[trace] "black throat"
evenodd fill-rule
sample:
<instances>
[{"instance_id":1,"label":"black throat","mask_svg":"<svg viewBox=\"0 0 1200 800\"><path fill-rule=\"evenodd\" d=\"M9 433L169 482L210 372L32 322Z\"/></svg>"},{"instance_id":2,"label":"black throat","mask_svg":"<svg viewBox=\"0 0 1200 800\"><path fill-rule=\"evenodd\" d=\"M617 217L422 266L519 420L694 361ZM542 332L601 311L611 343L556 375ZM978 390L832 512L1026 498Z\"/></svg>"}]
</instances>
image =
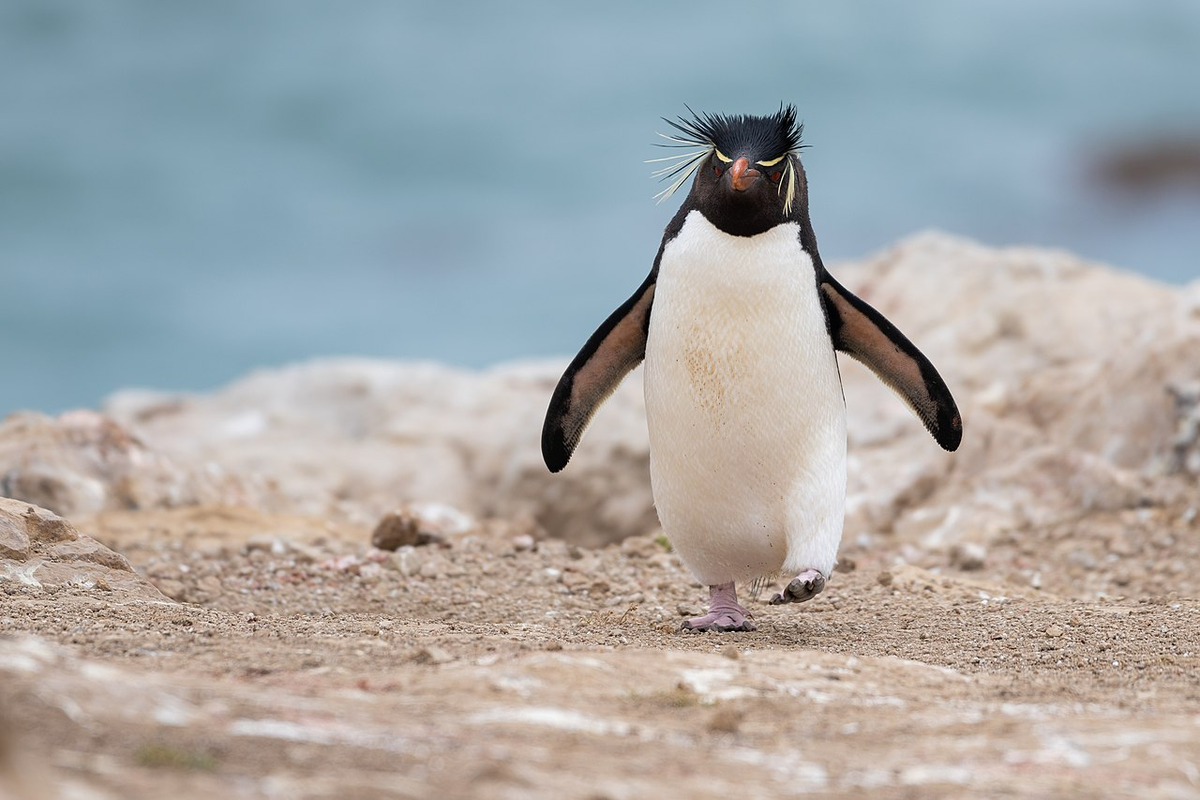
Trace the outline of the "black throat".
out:
<instances>
[{"instance_id":1,"label":"black throat","mask_svg":"<svg viewBox=\"0 0 1200 800\"><path fill-rule=\"evenodd\" d=\"M796 212L792 214L790 219L784 216L781 209L767 204L748 201L732 202L726 198L714 197L709 193L694 193L683 204L691 210L697 210L711 223L720 230L731 235L747 237L758 235L786 222L793 221L799 222Z\"/></svg>"}]
</instances>

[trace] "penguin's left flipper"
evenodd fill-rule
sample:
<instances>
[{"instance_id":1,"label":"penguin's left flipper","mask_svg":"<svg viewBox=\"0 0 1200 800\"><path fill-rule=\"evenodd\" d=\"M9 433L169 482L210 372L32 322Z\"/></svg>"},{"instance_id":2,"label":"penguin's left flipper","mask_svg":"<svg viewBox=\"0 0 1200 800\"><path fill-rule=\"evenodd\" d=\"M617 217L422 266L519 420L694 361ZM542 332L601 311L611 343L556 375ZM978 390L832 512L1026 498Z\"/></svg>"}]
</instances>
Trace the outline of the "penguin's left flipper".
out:
<instances>
[{"instance_id":1,"label":"penguin's left flipper","mask_svg":"<svg viewBox=\"0 0 1200 800\"><path fill-rule=\"evenodd\" d=\"M868 304L847 290L826 273L820 285L831 337L836 349L846 353L870 368L881 380L905 400L940 446L948 451L956 450L962 438L962 423L960 414L951 393L932 364L899 329Z\"/></svg>"},{"instance_id":2,"label":"penguin's left flipper","mask_svg":"<svg viewBox=\"0 0 1200 800\"><path fill-rule=\"evenodd\" d=\"M644 359L656 277L655 269L634 294L605 320L589 339L563 374L551 398L542 433L542 451L545 462L551 472L558 472L566 466L587 425L598 408L615 390L623 378Z\"/></svg>"}]
</instances>

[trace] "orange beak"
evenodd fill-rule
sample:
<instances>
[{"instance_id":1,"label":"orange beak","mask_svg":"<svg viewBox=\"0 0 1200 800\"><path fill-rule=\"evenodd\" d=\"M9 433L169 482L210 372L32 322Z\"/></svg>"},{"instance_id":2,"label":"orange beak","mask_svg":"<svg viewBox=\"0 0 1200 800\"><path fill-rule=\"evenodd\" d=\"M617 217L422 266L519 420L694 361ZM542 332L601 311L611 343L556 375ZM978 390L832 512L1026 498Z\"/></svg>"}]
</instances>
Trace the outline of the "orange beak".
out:
<instances>
[{"instance_id":1,"label":"orange beak","mask_svg":"<svg viewBox=\"0 0 1200 800\"><path fill-rule=\"evenodd\" d=\"M759 171L749 168L749 163L747 158L743 157L735 160L729 169L732 187L735 191L740 192L747 190L761 175Z\"/></svg>"}]
</instances>

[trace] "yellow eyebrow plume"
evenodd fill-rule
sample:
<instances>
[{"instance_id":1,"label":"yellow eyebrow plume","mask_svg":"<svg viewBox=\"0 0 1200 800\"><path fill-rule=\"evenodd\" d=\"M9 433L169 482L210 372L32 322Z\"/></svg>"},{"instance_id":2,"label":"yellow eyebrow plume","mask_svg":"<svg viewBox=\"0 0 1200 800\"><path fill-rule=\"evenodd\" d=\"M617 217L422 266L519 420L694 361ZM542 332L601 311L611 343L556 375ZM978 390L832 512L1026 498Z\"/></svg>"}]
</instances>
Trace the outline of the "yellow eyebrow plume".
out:
<instances>
[{"instance_id":1,"label":"yellow eyebrow plume","mask_svg":"<svg viewBox=\"0 0 1200 800\"><path fill-rule=\"evenodd\" d=\"M782 161L786 156L786 154L771 160L767 161L759 161L755 163L760 166L766 167L770 167L774 166Z\"/></svg>"},{"instance_id":2,"label":"yellow eyebrow plume","mask_svg":"<svg viewBox=\"0 0 1200 800\"><path fill-rule=\"evenodd\" d=\"M732 159L722 153L718 150L713 149L719 160L725 163L729 163L732 162Z\"/></svg>"}]
</instances>

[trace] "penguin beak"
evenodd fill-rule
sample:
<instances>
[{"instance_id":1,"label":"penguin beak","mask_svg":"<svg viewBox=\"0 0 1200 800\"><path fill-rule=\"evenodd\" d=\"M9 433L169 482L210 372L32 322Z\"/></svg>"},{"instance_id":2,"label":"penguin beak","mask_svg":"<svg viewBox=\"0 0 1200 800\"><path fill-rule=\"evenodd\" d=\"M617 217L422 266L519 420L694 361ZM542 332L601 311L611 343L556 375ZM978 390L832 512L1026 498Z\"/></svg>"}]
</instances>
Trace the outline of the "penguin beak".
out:
<instances>
[{"instance_id":1,"label":"penguin beak","mask_svg":"<svg viewBox=\"0 0 1200 800\"><path fill-rule=\"evenodd\" d=\"M757 170L749 168L749 162L747 158L741 157L734 161L728 171L731 181L731 185L734 191L739 192L745 192L760 177L761 173Z\"/></svg>"}]
</instances>

